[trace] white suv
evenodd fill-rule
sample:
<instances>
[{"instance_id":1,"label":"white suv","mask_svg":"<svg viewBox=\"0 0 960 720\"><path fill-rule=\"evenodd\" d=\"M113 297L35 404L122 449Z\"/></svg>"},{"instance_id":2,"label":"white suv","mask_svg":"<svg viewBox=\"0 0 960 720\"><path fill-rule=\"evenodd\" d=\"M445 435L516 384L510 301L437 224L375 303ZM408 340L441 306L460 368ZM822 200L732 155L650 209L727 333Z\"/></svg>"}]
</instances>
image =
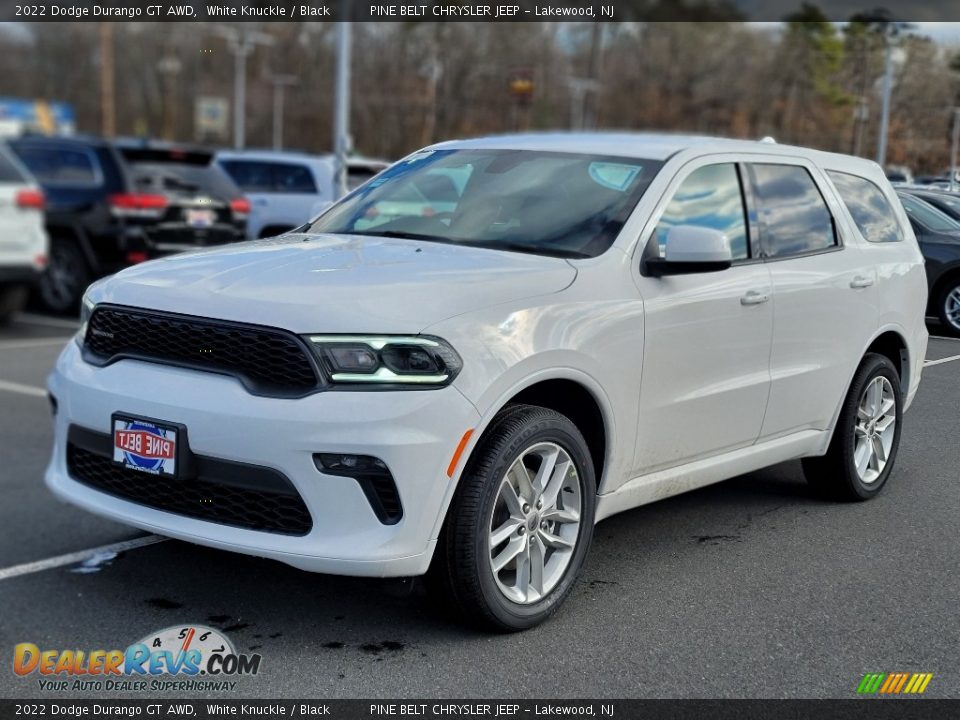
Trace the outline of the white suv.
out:
<instances>
[{"instance_id":1,"label":"white suv","mask_svg":"<svg viewBox=\"0 0 960 720\"><path fill-rule=\"evenodd\" d=\"M48 261L49 243L44 226L44 213L45 199L42 191L26 169L5 146L0 146L0 326L7 324L26 303L31 287L38 282Z\"/></svg>"},{"instance_id":2,"label":"white suv","mask_svg":"<svg viewBox=\"0 0 960 720\"><path fill-rule=\"evenodd\" d=\"M58 496L104 516L171 537L279 560L310 571L365 576L429 575L473 621L508 630L527 628L549 616L569 593L589 549L593 524L617 512L797 457L814 486L839 498L862 500L876 495L891 476L904 413L917 391L927 339L924 263L902 208L879 166L863 160L773 144L660 135L548 134L448 142L412 154L345 198L302 233L145 263L93 285L84 300L84 327L63 353L49 382L56 412L56 443L45 481ZM458 193L449 211L402 201L414 193L450 193Z\"/></svg>"}]
</instances>

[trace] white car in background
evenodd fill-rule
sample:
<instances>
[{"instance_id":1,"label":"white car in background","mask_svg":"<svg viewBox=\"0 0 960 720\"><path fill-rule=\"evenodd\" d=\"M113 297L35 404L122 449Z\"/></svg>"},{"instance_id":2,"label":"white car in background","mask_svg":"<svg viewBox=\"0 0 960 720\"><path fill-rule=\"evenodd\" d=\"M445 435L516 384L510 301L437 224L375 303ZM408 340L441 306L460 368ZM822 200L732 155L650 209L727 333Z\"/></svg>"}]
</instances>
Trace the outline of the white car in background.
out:
<instances>
[{"instance_id":1,"label":"white car in background","mask_svg":"<svg viewBox=\"0 0 960 720\"><path fill-rule=\"evenodd\" d=\"M144 263L92 285L84 299L81 331L63 351L47 384L56 409L54 449L45 480L56 495L93 512L162 535L281 561L317 572L383 577L428 575L470 621L503 630L527 629L549 617L573 590L597 522L618 512L785 461L801 458L810 485L839 499L865 500L878 495L892 474L905 412L918 390L927 341L925 263L906 214L879 165L857 158L765 143L678 136L614 134L531 134L442 143L393 164L298 233ZM448 177L458 190L449 212L427 212L405 198L439 177ZM392 207L390 220L370 227L370 212ZM613 620L616 603L599 609Z\"/></svg>"},{"instance_id":2,"label":"white car in background","mask_svg":"<svg viewBox=\"0 0 960 720\"><path fill-rule=\"evenodd\" d=\"M316 217L333 203L334 196L334 160L332 156L321 156L293 152L255 151L222 151L217 154L216 161L243 191L251 204L251 213L248 220L247 237L253 239L275 236L300 226ZM352 190L388 166L386 162L362 158L348 158L347 189Z\"/></svg>"},{"instance_id":3,"label":"white car in background","mask_svg":"<svg viewBox=\"0 0 960 720\"><path fill-rule=\"evenodd\" d=\"M4 147L0 147L0 325L6 324L26 303L31 286L38 281L48 261L49 242L44 226L44 195L39 186L15 156Z\"/></svg>"}]
</instances>

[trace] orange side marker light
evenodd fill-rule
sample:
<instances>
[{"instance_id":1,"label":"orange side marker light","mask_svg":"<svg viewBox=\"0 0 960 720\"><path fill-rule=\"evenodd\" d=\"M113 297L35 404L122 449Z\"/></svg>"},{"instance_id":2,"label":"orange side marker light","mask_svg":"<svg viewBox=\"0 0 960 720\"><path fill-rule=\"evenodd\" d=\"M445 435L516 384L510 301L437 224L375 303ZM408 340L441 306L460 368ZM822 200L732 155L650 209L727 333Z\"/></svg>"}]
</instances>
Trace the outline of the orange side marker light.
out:
<instances>
[{"instance_id":1,"label":"orange side marker light","mask_svg":"<svg viewBox=\"0 0 960 720\"><path fill-rule=\"evenodd\" d=\"M466 431L459 442L448 466L447 471L447 475L452 478L454 474L462 454L468 443L474 430L471 428Z\"/></svg>"}]
</instances>

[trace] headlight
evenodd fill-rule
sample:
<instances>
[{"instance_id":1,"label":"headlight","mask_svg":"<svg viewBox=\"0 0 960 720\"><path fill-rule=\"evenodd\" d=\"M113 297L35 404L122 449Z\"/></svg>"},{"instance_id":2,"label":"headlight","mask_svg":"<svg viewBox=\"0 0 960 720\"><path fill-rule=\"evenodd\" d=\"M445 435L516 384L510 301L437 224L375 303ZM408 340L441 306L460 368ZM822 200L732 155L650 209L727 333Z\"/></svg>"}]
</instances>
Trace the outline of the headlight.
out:
<instances>
[{"instance_id":1,"label":"headlight","mask_svg":"<svg viewBox=\"0 0 960 720\"><path fill-rule=\"evenodd\" d=\"M76 342L83 347L85 337L90 317L95 306L94 302L85 294L82 299L80 317L80 326L75 338Z\"/></svg>"},{"instance_id":2,"label":"headlight","mask_svg":"<svg viewBox=\"0 0 960 720\"><path fill-rule=\"evenodd\" d=\"M356 384L440 386L450 384L462 367L462 361L452 347L441 339L428 336L370 336L348 335L315 335L306 336L332 383L349 383Z\"/></svg>"}]
</instances>

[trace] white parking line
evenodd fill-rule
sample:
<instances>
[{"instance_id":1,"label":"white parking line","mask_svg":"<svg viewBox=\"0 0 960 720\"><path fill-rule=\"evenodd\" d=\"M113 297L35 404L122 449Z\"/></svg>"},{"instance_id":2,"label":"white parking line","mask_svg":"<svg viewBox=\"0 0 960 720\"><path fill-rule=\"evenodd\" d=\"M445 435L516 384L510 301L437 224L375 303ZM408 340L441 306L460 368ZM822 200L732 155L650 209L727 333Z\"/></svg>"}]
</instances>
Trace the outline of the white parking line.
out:
<instances>
[{"instance_id":1,"label":"white parking line","mask_svg":"<svg viewBox=\"0 0 960 720\"><path fill-rule=\"evenodd\" d=\"M957 355L948 357L934 360L926 360L924 363L924 367L928 367L946 363L955 361L960 360L960 355Z\"/></svg>"},{"instance_id":2,"label":"white parking line","mask_svg":"<svg viewBox=\"0 0 960 720\"><path fill-rule=\"evenodd\" d=\"M0 391L5 391L34 397L47 398L47 392L44 388L8 381L0 380Z\"/></svg>"},{"instance_id":3,"label":"white parking line","mask_svg":"<svg viewBox=\"0 0 960 720\"><path fill-rule=\"evenodd\" d=\"M82 562L97 554L106 553L118 553L151 545L168 540L168 538L155 535L150 535L136 539L76 552L5 568L0 570L0 581L63 566Z\"/></svg>"},{"instance_id":4,"label":"white parking line","mask_svg":"<svg viewBox=\"0 0 960 720\"><path fill-rule=\"evenodd\" d=\"M75 329L79 328L79 322L60 318L53 318L41 315L30 313L21 313L15 317L16 321L24 323L58 328Z\"/></svg>"},{"instance_id":5,"label":"white parking line","mask_svg":"<svg viewBox=\"0 0 960 720\"><path fill-rule=\"evenodd\" d=\"M18 349L64 345L72 338L69 337L58 337L54 338L41 338L21 340L0 341L0 350L7 349Z\"/></svg>"}]
</instances>

